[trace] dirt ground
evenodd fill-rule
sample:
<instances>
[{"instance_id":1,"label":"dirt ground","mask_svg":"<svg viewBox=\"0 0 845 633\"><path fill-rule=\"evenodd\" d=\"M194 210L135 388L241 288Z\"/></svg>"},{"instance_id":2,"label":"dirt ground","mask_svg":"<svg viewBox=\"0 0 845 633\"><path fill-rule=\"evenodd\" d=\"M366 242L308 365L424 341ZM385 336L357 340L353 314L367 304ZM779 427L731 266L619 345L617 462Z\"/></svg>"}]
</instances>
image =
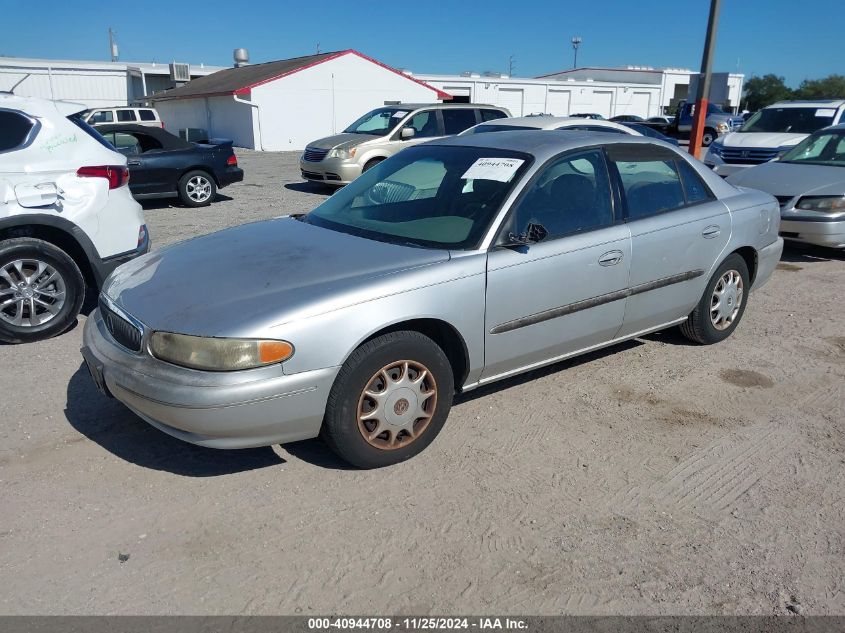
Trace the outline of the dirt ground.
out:
<instances>
[{"instance_id":1,"label":"dirt ground","mask_svg":"<svg viewBox=\"0 0 845 633\"><path fill-rule=\"evenodd\" d=\"M788 249L771 282L753 295L743 321L732 339L713 347L691 346L671 330L479 390L459 398L443 432L427 451L403 465L367 473L347 469L317 440L278 447L229 452L193 447L154 430L116 402L98 395L81 361L81 324L55 340L0 350L0 614L682 614L845 614L845 342L844 255L829 251ZM156 247L224 227L315 206L326 193L299 182L295 154L240 153L247 180L224 190L222 200L205 210L147 204L147 220Z\"/></svg>"}]
</instances>

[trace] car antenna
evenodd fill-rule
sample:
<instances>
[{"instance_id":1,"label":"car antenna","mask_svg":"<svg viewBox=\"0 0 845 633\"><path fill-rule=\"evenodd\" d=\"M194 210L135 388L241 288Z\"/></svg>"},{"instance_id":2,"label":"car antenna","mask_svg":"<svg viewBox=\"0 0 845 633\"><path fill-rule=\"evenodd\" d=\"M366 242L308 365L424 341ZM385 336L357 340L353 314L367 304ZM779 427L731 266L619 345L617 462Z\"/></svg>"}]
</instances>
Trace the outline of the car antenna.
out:
<instances>
[{"instance_id":1,"label":"car antenna","mask_svg":"<svg viewBox=\"0 0 845 633\"><path fill-rule=\"evenodd\" d=\"M7 92L11 94L14 94L14 90L24 81L31 76L31 73L28 73L23 77L10 88Z\"/></svg>"}]
</instances>

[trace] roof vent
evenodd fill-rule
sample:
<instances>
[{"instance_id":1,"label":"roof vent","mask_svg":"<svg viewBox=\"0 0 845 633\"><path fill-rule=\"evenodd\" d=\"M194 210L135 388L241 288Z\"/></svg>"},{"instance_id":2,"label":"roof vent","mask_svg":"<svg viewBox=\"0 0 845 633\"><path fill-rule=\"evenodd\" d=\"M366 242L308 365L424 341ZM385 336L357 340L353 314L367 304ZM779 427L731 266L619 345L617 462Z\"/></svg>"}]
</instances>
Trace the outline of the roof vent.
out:
<instances>
[{"instance_id":1,"label":"roof vent","mask_svg":"<svg viewBox=\"0 0 845 633\"><path fill-rule=\"evenodd\" d=\"M245 66L249 64L249 57L248 50L244 48L238 48L233 51L234 67L240 67Z\"/></svg>"},{"instance_id":2,"label":"roof vent","mask_svg":"<svg viewBox=\"0 0 845 633\"><path fill-rule=\"evenodd\" d=\"M177 84L190 82L190 66L186 63L174 63L169 64L171 82L172 81Z\"/></svg>"}]
</instances>

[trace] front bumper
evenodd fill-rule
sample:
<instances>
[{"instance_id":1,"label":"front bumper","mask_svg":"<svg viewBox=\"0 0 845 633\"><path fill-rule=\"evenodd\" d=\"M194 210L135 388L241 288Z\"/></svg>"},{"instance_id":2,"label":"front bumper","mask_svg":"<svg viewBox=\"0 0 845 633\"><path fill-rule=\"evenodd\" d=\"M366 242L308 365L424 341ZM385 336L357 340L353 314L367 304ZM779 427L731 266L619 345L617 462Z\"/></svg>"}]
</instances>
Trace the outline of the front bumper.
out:
<instances>
[{"instance_id":1,"label":"front bumper","mask_svg":"<svg viewBox=\"0 0 845 633\"><path fill-rule=\"evenodd\" d=\"M136 355L117 344L108 331L98 309L88 317L84 328L82 353L93 374L108 395L112 395L149 424L179 439L206 447L226 449L266 446L316 437L319 433L329 392L339 369L335 367L284 375L279 365L252 370L232 372L207 372L182 368L156 359L145 352Z\"/></svg>"},{"instance_id":2,"label":"front bumper","mask_svg":"<svg viewBox=\"0 0 845 633\"><path fill-rule=\"evenodd\" d=\"M328 157L318 162L312 162L306 161L301 158L299 163L302 176L305 180L324 183L331 185L343 185L348 184L362 173L362 166L353 161Z\"/></svg>"},{"instance_id":3,"label":"front bumper","mask_svg":"<svg viewBox=\"0 0 845 633\"><path fill-rule=\"evenodd\" d=\"M845 248L845 220L833 221L828 221L821 219L797 219L793 217L788 219L782 215L780 226L780 235L786 240L820 246L835 248Z\"/></svg>"},{"instance_id":4,"label":"front bumper","mask_svg":"<svg viewBox=\"0 0 845 633\"><path fill-rule=\"evenodd\" d=\"M771 244L759 250L757 254L757 269L754 281L751 290L756 290L763 286L771 277L781 257L784 245L784 240L780 237Z\"/></svg>"}]
</instances>

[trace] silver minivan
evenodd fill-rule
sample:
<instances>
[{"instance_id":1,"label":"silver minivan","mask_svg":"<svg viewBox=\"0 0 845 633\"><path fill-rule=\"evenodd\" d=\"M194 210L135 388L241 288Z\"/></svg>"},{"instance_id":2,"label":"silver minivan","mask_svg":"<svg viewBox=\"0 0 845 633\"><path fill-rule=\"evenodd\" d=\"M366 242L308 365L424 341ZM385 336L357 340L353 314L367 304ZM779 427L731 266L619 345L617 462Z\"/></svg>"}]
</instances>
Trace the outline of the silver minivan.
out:
<instances>
[{"instance_id":1,"label":"silver minivan","mask_svg":"<svg viewBox=\"0 0 845 633\"><path fill-rule=\"evenodd\" d=\"M303 179L338 186L348 184L363 172L407 147L436 138L455 135L479 123L512 116L508 110L497 106L463 103L438 103L434 104L404 104L388 105L372 110L358 119L341 133L316 140L308 144L300 159L300 168Z\"/></svg>"}]
</instances>

